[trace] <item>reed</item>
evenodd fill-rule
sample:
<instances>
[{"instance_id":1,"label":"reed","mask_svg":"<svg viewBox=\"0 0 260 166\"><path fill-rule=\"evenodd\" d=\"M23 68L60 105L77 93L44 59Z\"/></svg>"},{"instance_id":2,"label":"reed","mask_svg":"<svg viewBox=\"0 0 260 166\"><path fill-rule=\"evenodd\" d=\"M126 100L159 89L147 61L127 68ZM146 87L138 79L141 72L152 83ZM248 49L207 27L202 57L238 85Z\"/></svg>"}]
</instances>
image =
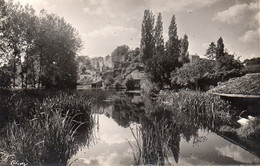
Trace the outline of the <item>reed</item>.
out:
<instances>
[{"instance_id":1,"label":"reed","mask_svg":"<svg viewBox=\"0 0 260 166\"><path fill-rule=\"evenodd\" d=\"M204 92L195 91L191 91L181 90L183 91L176 92L168 91L164 91L159 94L158 101L163 105L167 105L171 107L174 111L188 112L192 112L200 114L210 114L210 115L214 113L217 117L218 116L225 118L230 118L230 116L234 113L234 109L229 102L222 100L219 96L215 96Z\"/></svg>"},{"instance_id":2,"label":"reed","mask_svg":"<svg viewBox=\"0 0 260 166\"><path fill-rule=\"evenodd\" d=\"M92 100L90 96L83 93L73 92L75 93L60 93L46 97L41 99L37 98L31 98L27 96L23 98L12 95L4 101L11 103L5 105L6 110L9 112L8 117L8 121L1 133L0 142L1 146L6 154L13 154L15 160L21 163L26 163L29 165L66 165L69 158L76 152L79 147L79 143L77 141L77 132L82 128L84 128L86 138L90 138L91 136L94 121L91 112ZM4 160L0 160L0 165L3 165ZM0 157L4 158L5 154Z\"/></svg>"},{"instance_id":3,"label":"reed","mask_svg":"<svg viewBox=\"0 0 260 166\"><path fill-rule=\"evenodd\" d=\"M135 130L131 128L131 131L135 141L133 142L128 141L133 151L133 155L135 163L135 165L171 165L173 161L170 161L170 158L174 158L176 163L178 163L179 153L180 147L179 149L180 141L180 135L182 131L182 127L174 122L173 124L172 117L168 116L170 112L166 112L159 114L155 113L150 117L145 117L142 119L141 126L136 128Z\"/></svg>"}]
</instances>

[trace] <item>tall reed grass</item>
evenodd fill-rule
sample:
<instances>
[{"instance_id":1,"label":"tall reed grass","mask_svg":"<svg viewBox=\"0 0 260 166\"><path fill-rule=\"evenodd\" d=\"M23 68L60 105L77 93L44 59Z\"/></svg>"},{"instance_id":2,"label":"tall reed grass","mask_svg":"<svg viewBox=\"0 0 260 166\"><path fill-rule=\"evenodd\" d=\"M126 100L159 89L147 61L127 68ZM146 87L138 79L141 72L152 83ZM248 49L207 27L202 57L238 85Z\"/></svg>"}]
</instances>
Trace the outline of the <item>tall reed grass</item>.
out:
<instances>
[{"instance_id":1,"label":"tall reed grass","mask_svg":"<svg viewBox=\"0 0 260 166\"><path fill-rule=\"evenodd\" d=\"M202 115L199 117L213 118L213 120L216 118L221 121L226 121L226 122L233 118L236 113L235 108L231 106L231 104L227 101L222 100L219 96L215 96L204 92L194 91L189 91L183 90L179 92L164 91L159 94L158 100L160 104L166 106L169 108L173 111L178 111L184 113L188 115Z\"/></svg>"},{"instance_id":2,"label":"tall reed grass","mask_svg":"<svg viewBox=\"0 0 260 166\"><path fill-rule=\"evenodd\" d=\"M14 94L3 100L5 111L8 111L8 120L4 127L0 137L1 142L0 143L4 153L2 154L10 154L15 157L13 158L20 163L26 163L29 165L66 165L69 158L76 152L79 147L80 142L77 142L77 135L79 130L81 129L85 132L84 137L89 140L91 137L94 120L91 114L91 106L93 102L91 94L87 95L84 93L73 92L69 93L60 92L60 93L51 95L43 98L34 98L29 95L24 95L22 91L21 94ZM5 162L1 159L0 165ZM85 142L89 144L90 140Z\"/></svg>"}]
</instances>

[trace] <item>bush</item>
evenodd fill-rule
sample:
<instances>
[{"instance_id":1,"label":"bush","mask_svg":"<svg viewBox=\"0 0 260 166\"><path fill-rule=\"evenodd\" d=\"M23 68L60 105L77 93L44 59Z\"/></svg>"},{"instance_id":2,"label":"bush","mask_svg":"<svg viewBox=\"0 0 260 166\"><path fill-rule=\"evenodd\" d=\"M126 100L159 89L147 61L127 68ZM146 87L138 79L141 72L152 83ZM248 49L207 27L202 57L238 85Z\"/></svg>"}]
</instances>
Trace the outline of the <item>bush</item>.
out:
<instances>
[{"instance_id":1,"label":"bush","mask_svg":"<svg viewBox=\"0 0 260 166\"><path fill-rule=\"evenodd\" d=\"M125 83L125 85L128 91L129 90L134 90L135 88L135 84L133 78L131 77L132 78L128 78Z\"/></svg>"},{"instance_id":2,"label":"bush","mask_svg":"<svg viewBox=\"0 0 260 166\"><path fill-rule=\"evenodd\" d=\"M9 68L6 66L4 66L0 68L0 88L6 88L10 87L11 83L11 74Z\"/></svg>"},{"instance_id":3,"label":"bush","mask_svg":"<svg viewBox=\"0 0 260 166\"><path fill-rule=\"evenodd\" d=\"M201 88L200 81L205 75L214 73L215 72L214 67L215 69L215 61L211 60L203 59L201 59L196 62L192 63L184 64L184 66L176 70L177 71L172 73L172 79L171 77L172 84L175 84L179 85L193 89L196 89Z\"/></svg>"},{"instance_id":4,"label":"bush","mask_svg":"<svg viewBox=\"0 0 260 166\"><path fill-rule=\"evenodd\" d=\"M227 71L235 69L239 69L239 70L243 68L243 64L239 61L240 60L234 59L234 55L231 55L227 53L225 53L225 55L221 57L220 56L217 60L216 67L217 71Z\"/></svg>"},{"instance_id":5,"label":"bush","mask_svg":"<svg viewBox=\"0 0 260 166\"><path fill-rule=\"evenodd\" d=\"M120 83L116 81L114 86L116 87L114 88L118 91L121 87L122 89L122 87L121 83Z\"/></svg>"}]
</instances>

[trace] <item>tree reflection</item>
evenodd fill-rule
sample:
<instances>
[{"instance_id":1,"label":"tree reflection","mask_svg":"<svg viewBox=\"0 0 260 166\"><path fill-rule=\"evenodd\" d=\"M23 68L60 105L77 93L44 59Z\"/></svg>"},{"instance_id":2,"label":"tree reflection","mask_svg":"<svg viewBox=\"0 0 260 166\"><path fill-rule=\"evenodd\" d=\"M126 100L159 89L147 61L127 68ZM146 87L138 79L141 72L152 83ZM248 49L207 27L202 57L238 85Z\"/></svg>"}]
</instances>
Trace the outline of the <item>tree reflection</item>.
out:
<instances>
[{"instance_id":1,"label":"tree reflection","mask_svg":"<svg viewBox=\"0 0 260 166\"><path fill-rule=\"evenodd\" d=\"M130 108L131 103L130 100L126 101L122 99L116 103L115 108L121 108L113 110L116 111L121 110L125 113L126 112L134 114L139 114L140 124L141 126L136 129L136 133L132 128L132 133L135 139L135 143L129 142L133 150L134 157L136 165L144 165L151 164L162 165L170 163L170 158L174 158L175 162L178 163L179 157L181 136L188 142L193 140L192 144L198 144L206 140L206 137L199 137L198 131L201 129L208 131L213 131L217 132L222 126L226 125L233 126L229 118L221 118L212 112L211 114L204 112L198 113L192 110L185 112L177 110L172 110L153 101L145 97L144 104L144 113L140 114L141 111L136 111L136 108L133 108L133 103ZM131 121L132 117L128 116L129 119L126 121Z\"/></svg>"}]
</instances>

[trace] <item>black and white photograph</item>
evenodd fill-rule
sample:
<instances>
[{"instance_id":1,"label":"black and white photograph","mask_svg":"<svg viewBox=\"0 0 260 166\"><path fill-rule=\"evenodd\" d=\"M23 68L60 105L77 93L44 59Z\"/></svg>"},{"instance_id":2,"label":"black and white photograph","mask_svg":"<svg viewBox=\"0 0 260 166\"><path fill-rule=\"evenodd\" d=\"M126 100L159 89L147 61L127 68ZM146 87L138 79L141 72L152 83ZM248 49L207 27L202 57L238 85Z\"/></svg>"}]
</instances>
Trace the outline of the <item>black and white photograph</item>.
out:
<instances>
[{"instance_id":1,"label":"black and white photograph","mask_svg":"<svg viewBox=\"0 0 260 166\"><path fill-rule=\"evenodd\" d=\"M0 166L181 166L260 165L260 0L254 0L0 0Z\"/></svg>"}]
</instances>

